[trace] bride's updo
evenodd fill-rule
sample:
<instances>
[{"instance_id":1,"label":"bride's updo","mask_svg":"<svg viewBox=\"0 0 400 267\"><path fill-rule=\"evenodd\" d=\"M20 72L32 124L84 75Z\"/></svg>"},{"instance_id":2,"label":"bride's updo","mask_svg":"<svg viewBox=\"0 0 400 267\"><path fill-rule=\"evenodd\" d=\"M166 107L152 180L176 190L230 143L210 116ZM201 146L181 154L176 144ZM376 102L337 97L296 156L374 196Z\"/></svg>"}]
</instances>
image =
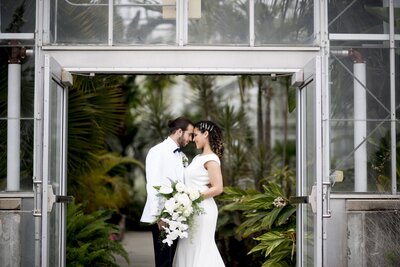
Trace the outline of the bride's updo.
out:
<instances>
[{"instance_id":1,"label":"bride's updo","mask_svg":"<svg viewBox=\"0 0 400 267\"><path fill-rule=\"evenodd\" d=\"M194 128L198 128L202 133L208 131L209 135L209 143L212 151L220 158L222 158L224 149L223 142L223 138L221 129L217 126L214 122L206 120L205 120L195 123Z\"/></svg>"}]
</instances>

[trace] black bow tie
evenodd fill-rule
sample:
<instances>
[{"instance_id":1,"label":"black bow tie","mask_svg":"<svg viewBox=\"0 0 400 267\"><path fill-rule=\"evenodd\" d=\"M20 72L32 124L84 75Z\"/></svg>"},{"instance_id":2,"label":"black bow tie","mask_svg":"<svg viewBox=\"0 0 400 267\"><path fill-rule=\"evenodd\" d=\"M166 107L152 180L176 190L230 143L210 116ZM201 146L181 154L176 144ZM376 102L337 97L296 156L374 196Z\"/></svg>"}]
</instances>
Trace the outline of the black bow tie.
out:
<instances>
[{"instance_id":1,"label":"black bow tie","mask_svg":"<svg viewBox=\"0 0 400 267\"><path fill-rule=\"evenodd\" d=\"M177 152L181 152L182 151L181 148L176 148L173 152L173 153Z\"/></svg>"}]
</instances>

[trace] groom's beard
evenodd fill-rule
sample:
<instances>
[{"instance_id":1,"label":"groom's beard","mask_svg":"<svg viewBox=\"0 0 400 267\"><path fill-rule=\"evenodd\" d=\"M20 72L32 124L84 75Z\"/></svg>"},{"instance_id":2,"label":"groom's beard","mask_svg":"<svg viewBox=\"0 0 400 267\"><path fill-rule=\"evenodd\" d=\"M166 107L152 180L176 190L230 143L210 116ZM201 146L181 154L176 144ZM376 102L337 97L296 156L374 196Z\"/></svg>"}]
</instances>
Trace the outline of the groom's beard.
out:
<instances>
[{"instance_id":1,"label":"groom's beard","mask_svg":"<svg viewBox=\"0 0 400 267\"><path fill-rule=\"evenodd\" d=\"M184 139L183 136L183 135L179 137L177 141L178 143L180 148L182 148L186 146L187 144Z\"/></svg>"}]
</instances>

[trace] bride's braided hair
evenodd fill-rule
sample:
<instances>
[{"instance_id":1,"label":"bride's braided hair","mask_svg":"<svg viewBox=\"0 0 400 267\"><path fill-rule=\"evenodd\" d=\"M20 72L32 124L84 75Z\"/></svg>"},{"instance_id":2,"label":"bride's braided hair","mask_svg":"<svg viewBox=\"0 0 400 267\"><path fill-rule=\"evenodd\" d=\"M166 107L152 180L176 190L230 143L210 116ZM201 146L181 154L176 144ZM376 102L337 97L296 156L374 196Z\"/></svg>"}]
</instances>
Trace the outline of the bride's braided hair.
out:
<instances>
[{"instance_id":1,"label":"bride's braided hair","mask_svg":"<svg viewBox=\"0 0 400 267\"><path fill-rule=\"evenodd\" d=\"M209 141L211 149L219 158L222 158L224 149L223 142L223 138L221 129L217 126L214 122L206 120L205 120L197 122L194 126L194 128L198 128L203 134L206 131L210 132L209 133Z\"/></svg>"}]
</instances>

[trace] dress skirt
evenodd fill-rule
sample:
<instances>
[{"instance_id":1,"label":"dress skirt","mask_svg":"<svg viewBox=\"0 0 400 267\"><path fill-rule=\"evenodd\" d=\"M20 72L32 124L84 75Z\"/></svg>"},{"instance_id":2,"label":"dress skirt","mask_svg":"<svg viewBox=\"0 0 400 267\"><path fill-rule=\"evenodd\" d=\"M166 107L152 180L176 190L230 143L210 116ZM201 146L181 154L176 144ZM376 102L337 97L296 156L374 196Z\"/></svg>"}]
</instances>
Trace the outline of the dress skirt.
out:
<instances>
[{"instance_id":1,"label":"dress skirt","mask_svg":"<svg viewBox=\"0 0 400 267\"><path fill-rule=\"evenodd\" d=\"M200 205L203 209L204 213L194 217L194 222L191 229L190 228L188 238L180 239L177 246L177 251L175 257L175 267L223 267L225 266L216 244L215 239L215 235L218 212L217 206L213 198L207 198L200 203Z\"/></svg>"}]
</instances>

